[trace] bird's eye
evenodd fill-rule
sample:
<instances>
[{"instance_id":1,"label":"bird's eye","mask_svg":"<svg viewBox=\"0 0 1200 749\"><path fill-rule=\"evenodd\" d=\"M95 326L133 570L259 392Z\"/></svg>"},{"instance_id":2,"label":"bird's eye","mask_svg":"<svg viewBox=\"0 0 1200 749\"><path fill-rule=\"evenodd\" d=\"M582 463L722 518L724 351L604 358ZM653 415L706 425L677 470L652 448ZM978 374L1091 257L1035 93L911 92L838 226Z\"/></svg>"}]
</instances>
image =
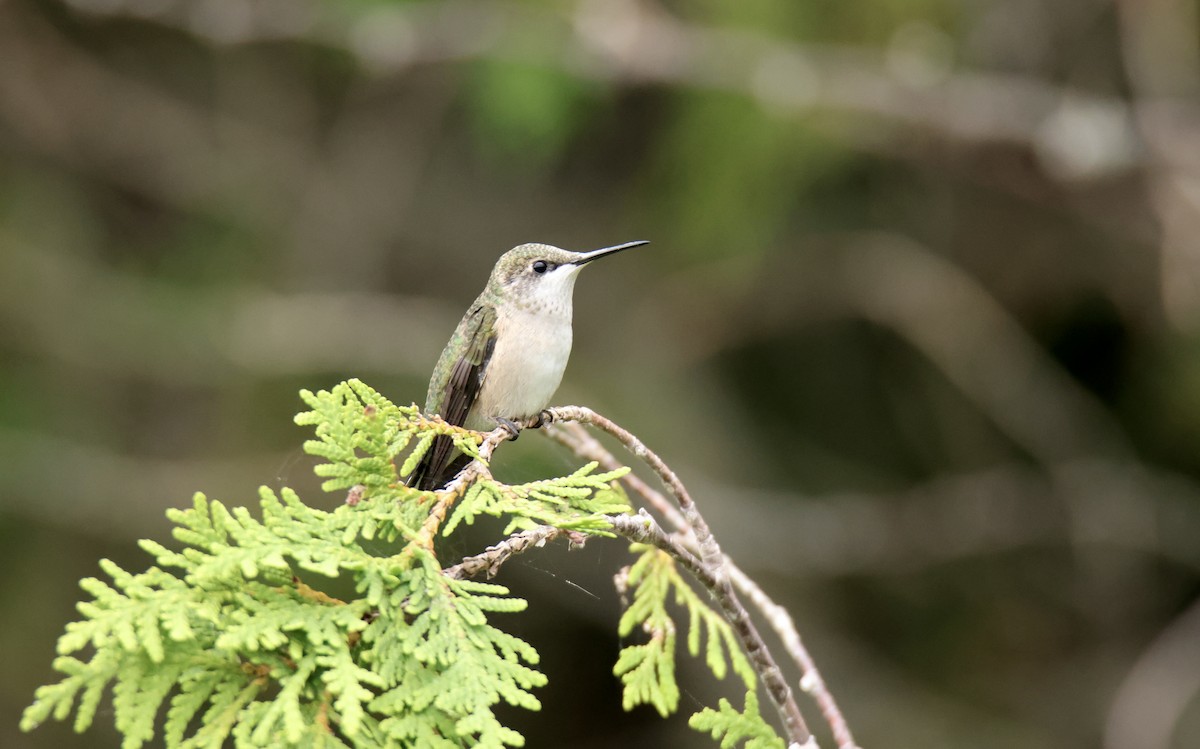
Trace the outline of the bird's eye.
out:
<instances>
[{"instance_id":1,"label":"bird's eye","mask_svg":"<svg viewBox=\"0 0 1200 749\"><path fill-rule=\"evenodd\" d=\"M550 266L546 261L542 260L538 260L533 262L532 266L532 270L538 274L543 274L548 270Z\"/></svg>"}]
</instances>

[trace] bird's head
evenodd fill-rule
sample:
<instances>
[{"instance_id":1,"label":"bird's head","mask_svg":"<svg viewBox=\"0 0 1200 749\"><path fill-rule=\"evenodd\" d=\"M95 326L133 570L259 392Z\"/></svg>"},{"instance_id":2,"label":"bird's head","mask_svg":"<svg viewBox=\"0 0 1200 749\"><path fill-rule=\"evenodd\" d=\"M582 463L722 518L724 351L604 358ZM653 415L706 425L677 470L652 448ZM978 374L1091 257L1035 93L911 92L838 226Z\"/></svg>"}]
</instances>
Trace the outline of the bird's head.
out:
<instances>
[{"instance_id":1,"label":"bird's head","mask_svg":"<svg viewBox=\"0 0 1200 749\"><path fill-rule=\"evenodd\" d=\"M647 244L647 241L635 241L587 252L575 252L540 243L522 244L506 252L498 261L489 280L489 289L494 293L514 302L527 309L548 311L569 310L575 280L580 270L589 262L634 247Z\"/></svg>"}]
</instances>

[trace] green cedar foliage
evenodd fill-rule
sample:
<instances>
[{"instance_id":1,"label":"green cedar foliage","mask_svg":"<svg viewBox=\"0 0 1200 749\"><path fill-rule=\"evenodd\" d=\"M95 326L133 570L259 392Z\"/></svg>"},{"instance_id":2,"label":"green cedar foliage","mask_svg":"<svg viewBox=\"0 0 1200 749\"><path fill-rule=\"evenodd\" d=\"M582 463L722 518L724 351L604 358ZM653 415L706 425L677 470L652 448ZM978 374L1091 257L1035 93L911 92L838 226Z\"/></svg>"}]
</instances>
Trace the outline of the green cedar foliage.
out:
<instances>
[{"instance_id":1,"label":"green cedar foliage","mask_svg":"<svg viewBox=\"0 0 1200 749\"><path fill-rule=\"evenodd\" d=\"M706 708L691 717L688 724L694 729L710 733L714 739L719 740L721 749L732 749L744 741L744 749L784 749L784 743L762 718L759 712L756 694L751 689L746 696L746 709L742 712L737 712L726 699L720 698L718 709Z\"/></svg>"},{"instance_id":2,"label":"green cedar foliage","mask_svg":"<svg viewBox=\"0 0 1200 749\"><path fill-rule=\"evenodd\" d=\"M616 482L626 469L599 474L591 463L566 476L518 485L506 485L484 475L462 487L461 496L415 490L402 483L438 434L450 435L458 449L477 458L482 435L423 417L415 406L400 407L353 379L327 391L300 394L311 410L297 415L296 422L316 429L305 450L326 460L315 468L327 491L349 490L348 501L330 512L309 507L291 490L260 489L260 516L196 495L191 509L169 511L180 552L148 540L140 544L157 564L135 575L104 559L100 564L109 581L88 577L80 585L92 598L77 606L84 619L68 625L53 665L65 678L39 690L20 724L29 731L51 716L62 721L73 712L76 731L87 730L110 683L115 722L125 749L141 747L159 732L166 747L411 747L430 748L523 746L523 736L500 723L493 710L500 702L536 711L540 705L532 690L545 684L534 647L492 625L490 615L523 611L527 603L496 584L456 579L443 573L433 540L482 515L506 518L511 531L544 524L594 535L613 535L605 516L630 510ZM625 707L649 703L665 716L676 710L679 693L674 674L675 625L666 609L668 596L688 612L688 651L698 655L703 634L707 665L721 679L730 663L748 689L744 714L725 703L693 716L692 725L731 747L744 739L748 749L783 746L757 710L754 675L725 621L683 580L671 557L655 548L634 544L638 559L625 576L634 597L618 628L624 637L640 626L649 641L624 648L614 669L625 685ZM319 589L320 578L351 581L355 595L344 602Z\"/></svg>"}]
</instances>

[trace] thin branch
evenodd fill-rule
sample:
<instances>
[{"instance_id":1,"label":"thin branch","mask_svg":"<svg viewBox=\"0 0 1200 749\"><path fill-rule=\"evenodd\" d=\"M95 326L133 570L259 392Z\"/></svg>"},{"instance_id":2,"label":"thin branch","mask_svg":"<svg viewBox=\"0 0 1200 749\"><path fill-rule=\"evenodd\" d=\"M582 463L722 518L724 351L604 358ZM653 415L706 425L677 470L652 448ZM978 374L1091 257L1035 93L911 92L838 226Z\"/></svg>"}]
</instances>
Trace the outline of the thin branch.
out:
<instances>
[{"instance_id":1,"label":"thin branch","mask_svg":"<svg viewBox=\"0 0 1200 749\"><path fill-rule=\"evenodd\" d=\"M625 467L614 455L578 423L570 422L546 425L543 432L584 459L597 462L602 470L611 471ZM674 504L661 493L634 473L630 472L620 479L629 489L642 498L677 530L690 532L687 522Z\"/></svg>"},{"instance_id":2,"label":"thin branch","mask_svg":"<svg viewBox=\"0 0 1200 749\"><path fill-rule=\"evenodd\" d=\"M811 655L803 644L793 620L785 608L768 597L757 584L727 558L726 564L735 587L756 605L783 643L785 649L802 671L800 688L812 695L831 730L839 749L857 749L852 733L836 701L828 689Z\"/></svg>"},{"instance_id":3,"label":"thin branch","mask_svg":"<svg viewBox=\"0 0 1200 749\"><path fill-rule=\"evenodd\" d=\"M789 654L802 670L801 687L813 696L832 731L839 749L857 749L848 724L799 636L794 623L786 609L770 599L760 587L727 558L726 565L734 585L756 605L780 638ZM614 531L630 541L650 544L666 552L695 576L698 581L715 596L721 595L719 583L679 535L666 532L642 509L637 516L625 515L607 516ZM489 547L482 553L465 558L459 563L445 569L444 574L459 579L484 574L489 578L494 577L505 562L511 557L542 546L568 532L561 529L545 525L510 535L508 539Z\"/></svg>"},{"instance_id":4,"label":"thin branch","mask_svg":"<svg viewBox=\"0 0 1200 749\"><path fill-rule=\"evenodd\" d=\"M657 454L650 450L634 435L607 418L585 407L573 406L563 406L547 409L551 421L571 421L594 426L616 438L631 453L653 469L677 503L685 519L695 536L701 557L706 563L717 569L721 568L722 553L706 522L700 514L686 488L675 474Z\"/></svg>"},{"instance_id":5,"label":"thin branch","mask_svg":"<svg viewBox=\"0 0 1200 749\"><path fill-rule=\"evenodd\" d=\"M511 557L534 548L538 548L568 532L559 528L543 525L511 535L505 540L487 548L482 553L464 558L461 562L443 570L443 574L458 579L463 579L485 573L489 579L497 574L501 565Z\"/></svg>"},{"instance_id":6,"label":"thin branch","mask_svg":"<svg viewBox=\"0 0 1200 749\"><path fill-rule=\"evenodd\" d=\"M674 534L667 533L644 509L635 515L616 515L607 517L615 533L631 541L652 545L666 552L695 576L700 583L716 597L721 587L720 578Z\"/></svg>"},{"instance_id":7,"label":"thin branch","mask_svg":"<svg viewBox=\"0 0 1200 749\"><path fill-rule=\"evenodd\" d=\"M814 660L803 644L796 627L786 609L775 602L726 555L723 561L733 583L759 610L780 639L789 655L801 671L800 687L812 695L830 728L840 749L855 749L856 745L846 720L819 671ZM679 511L659 492L631 472L621 479L626 485L672 523L683 537L678 541L663 533L663 538L671 538L671 547L657 542L658 536L652 534L644 539L676 557L691 571L696 572L683 555L674 553L675 547L690 554L696 545L690 528ZM583 458L596 461L605 470L612 470L623 465L578 423L550 424L544 432ZM617 530L625 537L637 540L627 533ZM637 532L637 526L628 526L628 530Z\"/></svg>"},{"instance_id":8,"label":"thin branch","mask_svg":"<svg viewBox=\"0 0 1200 749\"><path fill-rule=\"evenodd\" d=\"M711 589L718 585L717 579L695 554L683 545L678 537L663 530L643 509L637 515L615 515L605 516L615 533L631 541L652 545L668 553L686 569L693 573L704 587ZM482 553L464 558L461 562L443 570L443 574L460 579L484 573L491 577L497 573L500 567L511 557L542 546L569 531L547 525L543 525L510 535L507 539L487 548Z\"/></svg>"},{"instance_id":9,"label":"thin branch","mask_svg":"<svg viewBox=\"0 0 1200 749\"><path fill-rule=\"evenodd\" d=\"M699 560L675 539L665 534L647 513L619 521L613 528L619 533L626 531L637 534L637 539L653 543L682 561L708 590L721 608L763 683L783 723L790 743L809 743L813 739L795 701L791 688L733 587L728 574L725 557L686 488L665 462L634 435L607 418L585 407L565 406L548 409L549 421L573 421L594 426L616 438L628 450L654 470L677 503L692 532L699 554Z\"/></svg>"}]
</instances>

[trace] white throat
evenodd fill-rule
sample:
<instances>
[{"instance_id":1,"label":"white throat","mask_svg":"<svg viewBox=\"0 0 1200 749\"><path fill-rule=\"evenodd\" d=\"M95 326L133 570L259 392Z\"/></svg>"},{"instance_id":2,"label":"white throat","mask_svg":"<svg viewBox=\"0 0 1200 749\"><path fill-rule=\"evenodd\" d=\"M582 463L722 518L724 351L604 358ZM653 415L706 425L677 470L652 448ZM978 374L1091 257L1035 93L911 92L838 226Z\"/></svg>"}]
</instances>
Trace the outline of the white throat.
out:
<instances>
[{"instance_id":1,"label":"white throat","mask_svg":"<svg viewBox=\"0 0 1200 749\"><path fill-rule=\"evenodd\" d=\"M581 267L574 265L562 265L548 272L523 288L515 291L519 296L514 299L514 306L528 313L564 320L569 324L572 316L573 289Z\"/></svg>"}]
</instances>

